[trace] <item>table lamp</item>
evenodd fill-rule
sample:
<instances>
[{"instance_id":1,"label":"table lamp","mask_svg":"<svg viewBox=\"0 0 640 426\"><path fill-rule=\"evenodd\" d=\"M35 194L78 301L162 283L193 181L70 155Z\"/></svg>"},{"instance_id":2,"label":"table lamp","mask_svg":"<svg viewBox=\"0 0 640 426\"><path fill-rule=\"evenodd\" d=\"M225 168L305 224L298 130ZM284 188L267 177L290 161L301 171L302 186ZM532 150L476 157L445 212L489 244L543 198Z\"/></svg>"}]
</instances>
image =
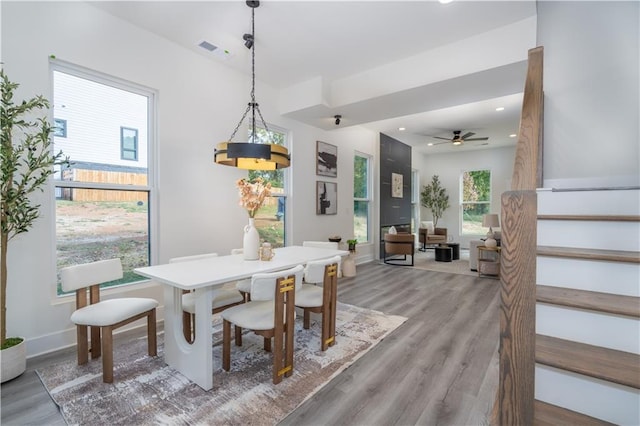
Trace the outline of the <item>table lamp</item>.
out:
<instances>
[{"instance_id":1,"label":"table lamp","mask_svg":"<svg viewBox=\"0 0 640 426\"><path fill-rule=\"evenodd\" d=\"M499 227L499 218L498 214L484 214L483 217L483 224L482 222L483 227L489 227L489 232L485 235L487 235L487 239L485 241L485 246L493 248L497 246L497 242L494 238L493 227Z\"/></svg>"}]
</instances>

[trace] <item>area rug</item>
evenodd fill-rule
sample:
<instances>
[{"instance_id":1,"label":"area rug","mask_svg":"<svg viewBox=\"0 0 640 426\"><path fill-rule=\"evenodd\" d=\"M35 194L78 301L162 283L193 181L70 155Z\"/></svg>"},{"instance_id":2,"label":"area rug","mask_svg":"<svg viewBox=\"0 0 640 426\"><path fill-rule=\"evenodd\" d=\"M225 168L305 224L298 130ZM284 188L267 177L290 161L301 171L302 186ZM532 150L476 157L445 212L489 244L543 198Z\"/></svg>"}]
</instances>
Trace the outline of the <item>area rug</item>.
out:
<instances>
[{"instance_id":1,"label":"area rug","mask_svg":"<svg viewBox=\"0 0 640 426\"><path fill-rule=\"evenodd\" d=\"M114 384L102 383L101 360L95 360L84 366L77 366L75 358L36 371L53 400L59 407L66 422L75 425L204 425L271 425L277 423L404 322L406 318L339 303L336 324L336 344L324 352L320 351L320 322L315 320L309 330L303 330L301 317L296 320L294 374L277 385L273 385L271 377L272 357L262 349L262 338L249 331L244 335L242 348L232 345L230 373L221 369L221 321L218 315L214 316L213 333L214 387L209 391L203 390L163 362L163 333L159 334L159 357L146 356L146 338L140 338L117 345L114 360Z\"/></svg>"},{"instance_id":2,"label":"area rug","mask_svg":"<svg viewBox=\"0 0 640 426\"><path fill-rule=\"evenodd\" d=\"M435 261L435 251L429 249L425 252L416 252L414 263L415 268L433 271L475 276L478 276L477 272L471 271L469 265L469 250L460 250L460 259L449 262L439 262Z\"/></svg>"}]
</instances>

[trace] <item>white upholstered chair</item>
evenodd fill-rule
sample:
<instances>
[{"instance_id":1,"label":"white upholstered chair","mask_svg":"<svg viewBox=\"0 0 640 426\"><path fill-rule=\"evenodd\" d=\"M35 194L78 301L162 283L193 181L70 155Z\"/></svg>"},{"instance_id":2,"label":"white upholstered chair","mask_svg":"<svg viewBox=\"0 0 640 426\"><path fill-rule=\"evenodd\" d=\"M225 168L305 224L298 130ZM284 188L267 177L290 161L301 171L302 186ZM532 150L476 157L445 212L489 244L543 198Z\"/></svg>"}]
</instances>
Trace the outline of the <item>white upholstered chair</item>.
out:
<instances>
[{"instance_id":1,"label":"white upholstered chair","mask_svg":"<svg viewBox=\"0 0 640 426\"><path fill-rule=\"evenodd\" d=\"M303 309L304 313L303 322L305 330L310 327L310 313L320 313L322 317L321 350L324 351L330 346L335 345L335 331L337 296L337 272L340 259L340 255L331 258L317 261L311 261L307 263L304 272L304 283L296 295L296 306ZM322 287L316 285L322 283Z\"/></svg>"},{"instance_id":2,"label":"white upholstered chair","mask_svg":"<svg viewBox=\"0 0 640 426\"><path fill-rule=\"evenodd\" d=\"M89 351L92 359L102 356L103 372L103 382L108 383L113 383L113 330L127 324L142 318L147 318L148 352L150 356L157 356L156 321L156 308L159 304L156 300L148 298L119 298L100 301L100 284L119 279L123 277L122 265L120 259L110 259L66 267L60 270L62 289L66 292L76 290L76 309L71 316L71 321L76 324L77 332L77 349L78 365L87 364ZM91 333L91 348L88 341L88 326Z\"/></svg>"},{"instance_id":3,"label":"white upholstered chair","mask_svg":"<svg viewBox=\"0 0 640 426\"><path fill-rule=\"evenodd\" d=\"M235 325L235 340L236 346L242 346L242 329L246 328L264 337L264 348L267 352L272 350L271 340L273 336L273 361L272 378L274 384L281 383L283 375L289 377L293 372L293 352L295 321L295 293L301 286L304 267L300 265L280 272L255 274L251 280L251 301L228 309L222 312L223 322L223 370L230 371L231 324Z\"/></svg>"},{"instance_id":4,"label":"white upholstered chair","mask_svg":"<svg viewBox=\"0 0 640 426\"><path fill-rule=\"evenodd\" d=\"M306 247L325 248L337 250L339 249L339 242L319 241L303 241L302 246ZM342 259L341 257L338 263L338 277L342 277L342 270L341 265Z\"/></svg>"},{"instance_id":5,"label":"white upholstered chair","mask_svg":"<svg viewBox=\"0 0 640 426\"><path fill-rule=\"evenodd\" d=\"M250 295L251 287L251 279L243 279L245 280L240 280L236 282L236 289L241 293L243 297L245 302L251 301L251 293ZM243 254L243 248L239 248L237 249L232 249L231 252L232 255Z\"/></svg>"},{"instance_id":6,"label":"white upholstered chair","mask_svg":"<svg viewBox=\"0 0 640 426\"><path fill-rule=\"evenodd\" d=\"M183 333L186 340L191 343L195 337L195 327L192 326L195 324L195 310L196 298L194 292L190 292L185 290L182 296L183 322ZM213 291L212 310L212 314L218 313L227 308L244 302L244 300L241 294L237 291L233 289L223 288L218 288ZM168 263L173 263L197 260L209 258L213 257L217 257L217 253L209 253L205 254L179 257L170 259Z\"/></svg>"}]
</instances>

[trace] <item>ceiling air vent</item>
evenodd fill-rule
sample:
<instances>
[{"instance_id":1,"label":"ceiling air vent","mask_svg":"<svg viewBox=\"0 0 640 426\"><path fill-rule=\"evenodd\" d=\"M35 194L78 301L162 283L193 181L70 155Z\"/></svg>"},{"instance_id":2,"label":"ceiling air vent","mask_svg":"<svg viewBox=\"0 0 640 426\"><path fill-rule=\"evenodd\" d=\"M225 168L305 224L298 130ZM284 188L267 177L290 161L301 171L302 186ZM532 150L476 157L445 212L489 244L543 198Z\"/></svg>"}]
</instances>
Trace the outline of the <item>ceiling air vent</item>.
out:
<instances>
[{"instance_id":1,"label":"ceiling air vent","mask_svg":"<svg viewBox=\"0 0 640 426\"><path fill-rule=\"evenodd\" d=\"M230 59L233 55L227 50L219 47L205 40L201 40L197 45L211 54L217 57L225 60Z\"/></svg>"}]
</instances>

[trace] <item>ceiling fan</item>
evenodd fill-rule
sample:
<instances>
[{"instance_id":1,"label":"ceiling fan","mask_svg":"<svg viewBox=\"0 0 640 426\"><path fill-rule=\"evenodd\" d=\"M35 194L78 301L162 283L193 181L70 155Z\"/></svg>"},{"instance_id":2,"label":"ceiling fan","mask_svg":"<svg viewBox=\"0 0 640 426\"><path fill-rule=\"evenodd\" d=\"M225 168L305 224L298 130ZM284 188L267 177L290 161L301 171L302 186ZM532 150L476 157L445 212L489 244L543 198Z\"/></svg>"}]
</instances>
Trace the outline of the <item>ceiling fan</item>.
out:
<instances>
[{"instance_id":1,"label":"ceiling fan","mask_svg":"<svg viewBox=\"0 0 640 426\"><path fill-rule=\"evenodd\" d=\"M443 137L433 136L433 138L438 139L446 140L448 142L441 142L432 145L438 145L446 143L451 143L456 146L461 146L464 142L473 141L481 141L490 139L487 137L470 138L476 133L472 132L468 132L461 136L461 130L454 130L453 133L454 136L451 139Z\"/></svg>"}]
</instances>

